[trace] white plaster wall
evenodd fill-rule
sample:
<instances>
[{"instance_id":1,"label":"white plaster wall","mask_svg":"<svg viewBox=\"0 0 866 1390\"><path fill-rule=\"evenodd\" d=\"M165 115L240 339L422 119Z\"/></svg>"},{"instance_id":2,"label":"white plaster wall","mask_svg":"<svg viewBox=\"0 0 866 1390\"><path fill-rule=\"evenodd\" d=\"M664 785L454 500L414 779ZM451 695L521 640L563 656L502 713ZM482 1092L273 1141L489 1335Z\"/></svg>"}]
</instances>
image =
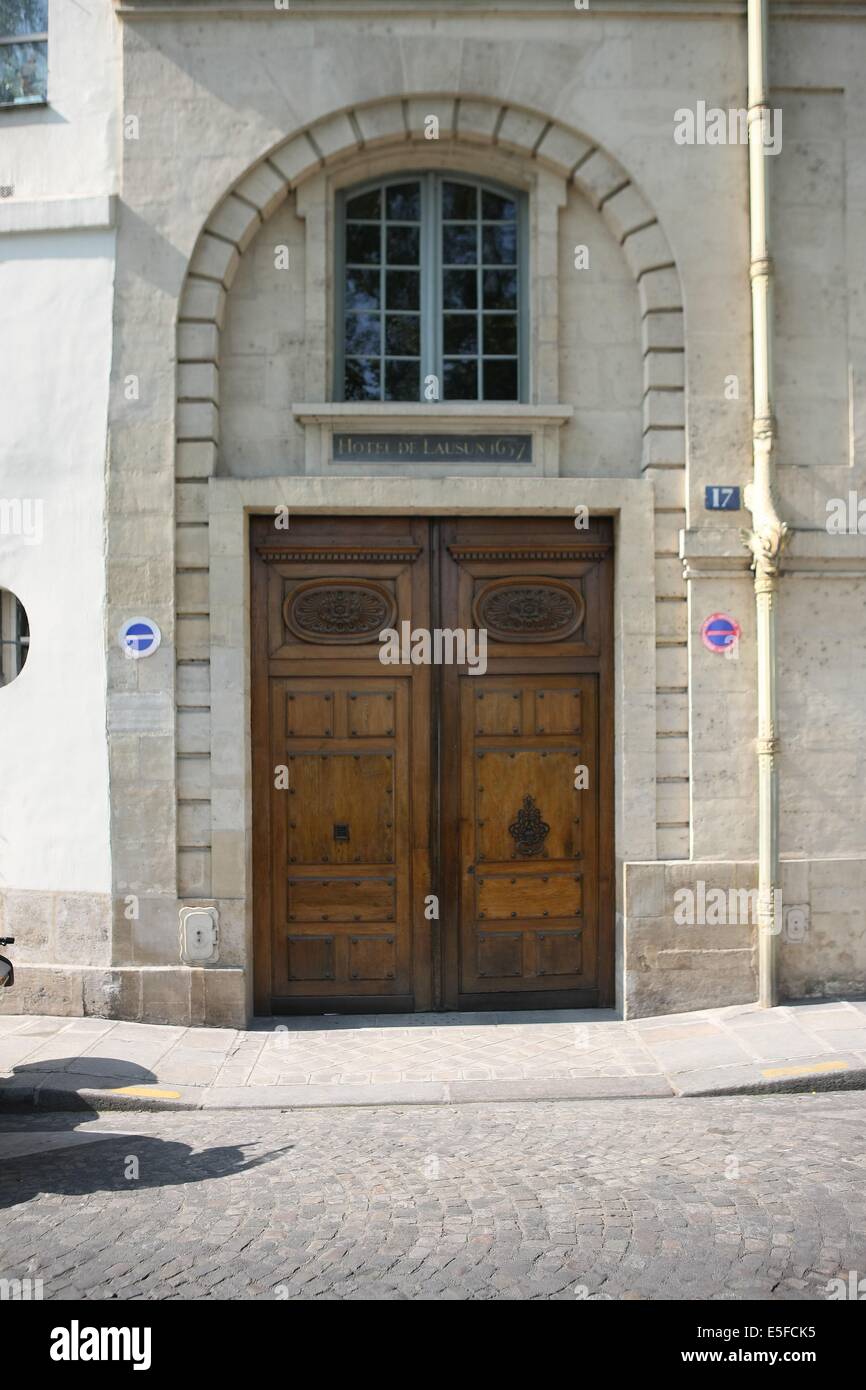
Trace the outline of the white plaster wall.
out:
<instances>
[{"instance_id":1,"label":"white plaster wall","mask_svg":"<svg viewBox=\"0 0 866 1390\"><path fill-rule=\"evenodd\" d=\"M51 221L56 231L0 235L0 378L3 400L0 440L0 497L41 500L44 522L42 544L27 544L22 536L0 535L0 584L18 593L30 616L31 649L22 676L0 692L0 893L13 890L101 894L110 888L110 866L104 651L104 508L106 436L114 270L114 232L61 230L76 218L75 201L115 192L117 180L119 32L110 0L52 0L49 12L49 85L47 106L0 111L0 183L14 185L14 196L3 201L0 213L26 203L25 222ZM6 925L19 931L27 955L26 912Z\"/></svg>"},{"instance_id":2,"label":"white plaster wall","mask_svg":"<svg viewBox=\"0 0 866 1390\"><path fill-rule=\"evenodd\" d=\"M14 184L16 201L67 196L92 196L116 191L118 146L120 127L117 97L120 67L120 33L111 0L49 0L48 105L0 110L0 184Z\"/></svg>"},{"instance_id":3,"label":"white plaster wall","mask_svg":"<svg viewBox=\"0 0 866 1390\"><path fill-rule=\"evenodd\" d=\"M105 710L103 513L105 442L108 387L114 234L52 233L35 236L9 236L0 241L0 373L3 385L2 497L40 500L45 521L42 544L29 544L20 536L0 536L0 584L17 592L30 617L31 645L25 668L17 680L0 691L0 884L1 888L105 892L109 885L108 797Z\"/></svg>"}]
</instances>

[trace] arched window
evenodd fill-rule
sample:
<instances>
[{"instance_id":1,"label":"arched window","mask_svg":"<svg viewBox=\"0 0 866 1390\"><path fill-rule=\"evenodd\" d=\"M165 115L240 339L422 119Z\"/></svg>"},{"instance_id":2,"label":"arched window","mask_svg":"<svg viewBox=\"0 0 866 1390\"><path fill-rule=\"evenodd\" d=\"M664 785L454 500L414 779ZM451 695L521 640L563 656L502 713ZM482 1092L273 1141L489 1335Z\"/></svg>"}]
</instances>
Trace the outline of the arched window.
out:
<instances>
[{"instance_id":1,"label":"arched window","mask_svg":"<svg viewBox=\"0 0 866 1390\"><path fill-rule=\"evenodd\" d=\"M502 186L450 173L402 174L342 192L337 206L336 399L350 401L518 401L527 399L525 229L525 195Z\"/></svg>"}]
</instances>

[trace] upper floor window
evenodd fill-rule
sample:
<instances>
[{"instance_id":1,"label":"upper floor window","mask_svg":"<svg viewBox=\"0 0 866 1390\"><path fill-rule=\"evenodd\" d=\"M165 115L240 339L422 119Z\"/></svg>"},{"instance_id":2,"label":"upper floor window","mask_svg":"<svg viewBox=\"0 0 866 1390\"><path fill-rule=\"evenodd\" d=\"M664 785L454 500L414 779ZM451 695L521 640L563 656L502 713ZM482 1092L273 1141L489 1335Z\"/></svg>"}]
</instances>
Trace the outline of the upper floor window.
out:
<instances>
[{"instance_id":1,"label":"upper floor window","mask_svg":"<svg viewBox=\"0 0 866 1390\"><path fill-rule=\"evenodd\" d=\"M338 217L336 396L345 401L519 401L526 397L525 195L501 186L444 173L427 173L417 176L403 175L348 190L339 196Z\"/></svg>"},{"instance_id":2,"label":"upper floor window","mask_svg":"<svg viewBox=\"0 0 866 1390\"><path fill-rule=\"evenodd\" d=\"M46 102L47 98L47 72L48 0L0 0L0 106L14 106Z\"/></svg>"}]
</instances>

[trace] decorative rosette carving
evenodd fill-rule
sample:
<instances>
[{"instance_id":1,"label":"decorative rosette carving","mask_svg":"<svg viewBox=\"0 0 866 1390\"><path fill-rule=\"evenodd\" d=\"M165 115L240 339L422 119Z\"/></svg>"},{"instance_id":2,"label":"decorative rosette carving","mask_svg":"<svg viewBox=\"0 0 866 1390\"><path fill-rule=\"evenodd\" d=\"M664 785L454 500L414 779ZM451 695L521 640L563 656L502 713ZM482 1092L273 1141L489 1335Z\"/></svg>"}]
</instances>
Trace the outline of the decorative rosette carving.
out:
<instances>
[{"instance_id":1,"label":"decorative rosette carving","mask_svg":"<svg viewBox=\"0 0 866 1390\"><path fill-rule=\"evenodd\" d=\"M301 640L322 643L360 643L376 639L382 630L392 625L396 612L396 605L392 595L381 585L368 581L322 579L300 584L286 598L283 611L286 628Z\"/></svg>"},{"instance_id":2,"label":"decorative rosette carving","mask_svg":"<svg viewBox=\"0 0 866 1390\"><path fill-rule=\"evenodd\" d=\"M554 642L570 636L583 622L585 607L582 597L574 588L558 579L513 577L493 581L482 588L475 601L474 614L476 625L487 630L494 639L506 642Z\"/></svg>"}]
</instances>

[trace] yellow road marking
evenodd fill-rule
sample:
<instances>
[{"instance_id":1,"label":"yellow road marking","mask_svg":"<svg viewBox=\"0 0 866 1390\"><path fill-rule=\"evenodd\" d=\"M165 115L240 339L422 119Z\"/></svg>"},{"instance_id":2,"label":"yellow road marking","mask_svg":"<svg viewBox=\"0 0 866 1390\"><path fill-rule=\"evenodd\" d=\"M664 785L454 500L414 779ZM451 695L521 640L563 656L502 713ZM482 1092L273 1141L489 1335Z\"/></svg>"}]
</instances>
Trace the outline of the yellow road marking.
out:
<instances>
[{"instance_id":1,"label":"yellow road marking","mask_svg":"<svg viewBox=\"0 0 866 1390\"><path fill-rule=\"evenodd\" d=\"M113 1088L111 1093L135 1096L144 1096L160 1098L180 1098L180 1092L161 1088L143 1085L132 1085L127 1087Z\"/></svg>"},{"instance_id":2,"label":"yellow road marking","mask_svg":"<svg viewBox=\"0 0 866 1390\"><path fill-rule=\"evenodd\" d=\"M766 1078L801 1075L805 1076L821 1072L845 1070L849 1067L847 1062L840 1060L819 1063L807 1066L793 1066L764 1069L761 1074Z\"/></svg>"}]
</instances>

